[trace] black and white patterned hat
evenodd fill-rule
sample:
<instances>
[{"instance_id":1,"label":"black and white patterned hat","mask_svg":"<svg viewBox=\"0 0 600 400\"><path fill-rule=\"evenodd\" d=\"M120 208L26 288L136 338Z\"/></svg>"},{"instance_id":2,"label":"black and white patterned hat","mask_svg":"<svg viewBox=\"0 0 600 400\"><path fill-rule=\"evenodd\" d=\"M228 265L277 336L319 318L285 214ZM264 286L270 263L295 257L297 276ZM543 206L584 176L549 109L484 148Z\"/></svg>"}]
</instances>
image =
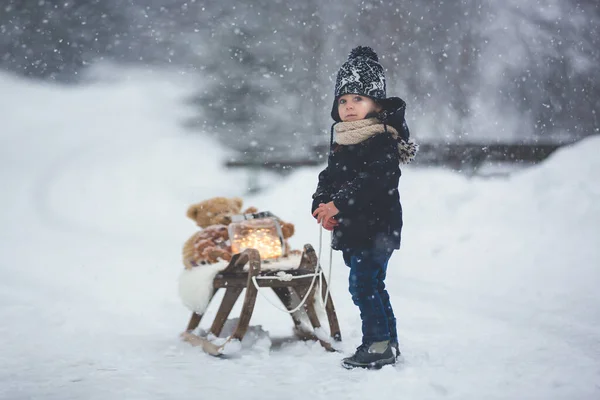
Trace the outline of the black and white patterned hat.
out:
<instances>
[{"instance_id":1,"label":"black and white patterned hat","mask_svg":"<svg viewBox=\"0 0 600 400\"><path fill-rule=\"evenodd\" d=\"M335 87L335 97L331 115L335 121L340 121L337 104L339 97L346 94L357 94L367 96L376 100L382 100L386 99L386 85L385 76L383 68L379 62L377 54L369 47L360 46L353 49L350 53L347 61L343 64L338 72Z\"/></svg>"}]
</instances>

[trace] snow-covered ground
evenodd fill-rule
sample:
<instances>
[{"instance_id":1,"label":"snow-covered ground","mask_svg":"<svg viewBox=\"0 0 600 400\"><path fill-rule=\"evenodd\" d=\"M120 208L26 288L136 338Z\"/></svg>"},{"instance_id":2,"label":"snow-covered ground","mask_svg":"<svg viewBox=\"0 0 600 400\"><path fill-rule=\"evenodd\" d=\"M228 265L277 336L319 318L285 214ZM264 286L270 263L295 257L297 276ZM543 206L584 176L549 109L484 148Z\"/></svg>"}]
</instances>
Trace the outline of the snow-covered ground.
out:
<instances>
[{"instance_id":1,"label":"snow-covered ground","mask_svg":"<svg viewBox=\"0 0 600 400\"><path fill-rule=\"evenodd\" d=\"M308 211L319 168L300 170L284 180L272 180L269 190L252 197L245 195L246 174L222 168L226 152L208 137L184 130L180 124L192 111L181 104L191 83L184 78L131 71L112 81L68 88L24 81L0 74L0 399L9 399L409 399L600 399L600 136L556 152L547 162L504 179L469 179L444 170L404 168L400 186L405 216L402 250L394 254L390 264L387 283L398 319L403 363L377 371L345 370L339 366L340 354L324 352L318 344L284 340L291 335L291 320L260 297L241 351L228 359L215 359L179 340L190 314L177 295L177 281L182 268L179 249L196 228L184 215L188 204L214 196L243 196L247 204L266 209L297 225L291 245L318 244L319 231ZM360 339L359 315L346 290L347 270L336 252L333 261L332 291L342 329L344 351L350 354ZM206 320L215 314L214 303Z\"/></svg>"}]
</instances>

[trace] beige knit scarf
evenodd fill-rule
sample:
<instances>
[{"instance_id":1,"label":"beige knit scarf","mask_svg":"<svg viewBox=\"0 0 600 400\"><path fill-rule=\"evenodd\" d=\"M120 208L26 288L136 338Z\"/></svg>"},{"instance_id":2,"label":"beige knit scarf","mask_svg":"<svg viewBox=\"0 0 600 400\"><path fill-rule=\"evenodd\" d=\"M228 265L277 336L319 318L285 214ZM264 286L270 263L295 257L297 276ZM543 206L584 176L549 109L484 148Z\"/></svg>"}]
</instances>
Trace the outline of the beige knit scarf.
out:
<instances>
[{"instance_id":1,"label":"beige knit scarf","mask_svg":"<svg viewBox=\"0 0 600 400\"><path fill-rule=\"evenodd\" d=\"M407 142L399 138L397 130L391 126L385 125L377 118L370 118L361 120L337 123L334 127L335 137L335 142L341 145L351 145L360 143L378 134L386 132L390 133L394 139L398 141L398 150L401 164L407 164L413 161L418 151L418 146L410 140Z\"/></svg>"},{"instance_id":2,"label":"beige knit scarf","mask_svg":"<svg viewBox=\"0 0 600 400\"><path fill-rule=\"evenodd\" d=\"M341 122L335 125L335 140L338 144L345 145L350 145L357 144L366 140L377 134L385 132L386 128L389 133L391 133L394 138L398 138L398 133L392 126L384 126L378 118L369 118L360 120L347 122Z\"/></svg>"}]
</instances>

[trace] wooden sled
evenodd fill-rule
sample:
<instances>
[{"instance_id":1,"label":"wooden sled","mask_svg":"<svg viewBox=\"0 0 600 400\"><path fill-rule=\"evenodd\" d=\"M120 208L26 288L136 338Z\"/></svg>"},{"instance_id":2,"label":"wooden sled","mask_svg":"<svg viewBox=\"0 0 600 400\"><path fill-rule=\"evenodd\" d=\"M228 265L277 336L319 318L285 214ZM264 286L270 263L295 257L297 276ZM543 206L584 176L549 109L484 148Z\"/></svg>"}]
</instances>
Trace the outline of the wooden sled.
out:
<instances>
[{"instance_id":1,"label":"wooden sled","mask_svg":"<svg viewBox=\"0 0 600 400\"><path fill-rule=\"evenodd\" d=\"M308 293L307 301L302 306L314 330L321 327L315 307L315 291L321 288L321 297L324 298L327 292L327 284L324 275L320 286L318 277L311 290L312 277L308 276L287 281L280 280L275 276L280 270L261 271L261 260L258 251L254 249L246 249L242 253L234 255L226 268L216 276L213 282L213 292L211 300L219 289L225 289L225 293L209 332L218 338L234 305L244 289L246 290L244 301L239 319L233 333L226 341L236 339L241 341L247 331L258 293L251 277L261 277L256 280L259 287L271 287L288 311L294 310ZM213 343L206 338L191 333L199 326L203 316L192 312L186 331L181 335L184 340L195 346L200 346L207 353L213 355L221 355L226 342L220 345ZM311 244L305 244L298 268L281 270L293 276L300 276L314 274L317 268L317 256ZM341 332L330 292L325 305L325 310L329 325L331 339L337 342L341 341ZM316 340L328 351L335 351L331 342L318 338L312 333L302 329L301 322L297 312L291 314L295 329L296 335L305 340L309 339ZM244 271L245 264L249 264L248 270ZM268 278L273 275L273 279Z\"/></svg>"}]
</instances>

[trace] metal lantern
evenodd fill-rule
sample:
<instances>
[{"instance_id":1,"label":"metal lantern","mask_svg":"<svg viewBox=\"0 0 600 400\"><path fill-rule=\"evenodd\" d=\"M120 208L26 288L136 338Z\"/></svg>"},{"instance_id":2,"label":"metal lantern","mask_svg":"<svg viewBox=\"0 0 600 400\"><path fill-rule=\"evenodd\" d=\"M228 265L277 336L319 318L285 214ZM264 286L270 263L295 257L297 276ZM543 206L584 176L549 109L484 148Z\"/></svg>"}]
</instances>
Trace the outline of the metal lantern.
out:
<instances>
[{"instance_id":1,"label":"metal lantern","mask_svg":"<svg viewBox=\"0 0 600 400\"><path fill-rule=\"evenodd\" d=\"M228 227L232 253L237 254L249 248L255 249L259 252L261 259L271 259L281 257L284 252L284 240L281 228L277 218L271 212L262 212L260 213L236 215L232 216L232 222Z\"/></svg>"}]
</instances>

